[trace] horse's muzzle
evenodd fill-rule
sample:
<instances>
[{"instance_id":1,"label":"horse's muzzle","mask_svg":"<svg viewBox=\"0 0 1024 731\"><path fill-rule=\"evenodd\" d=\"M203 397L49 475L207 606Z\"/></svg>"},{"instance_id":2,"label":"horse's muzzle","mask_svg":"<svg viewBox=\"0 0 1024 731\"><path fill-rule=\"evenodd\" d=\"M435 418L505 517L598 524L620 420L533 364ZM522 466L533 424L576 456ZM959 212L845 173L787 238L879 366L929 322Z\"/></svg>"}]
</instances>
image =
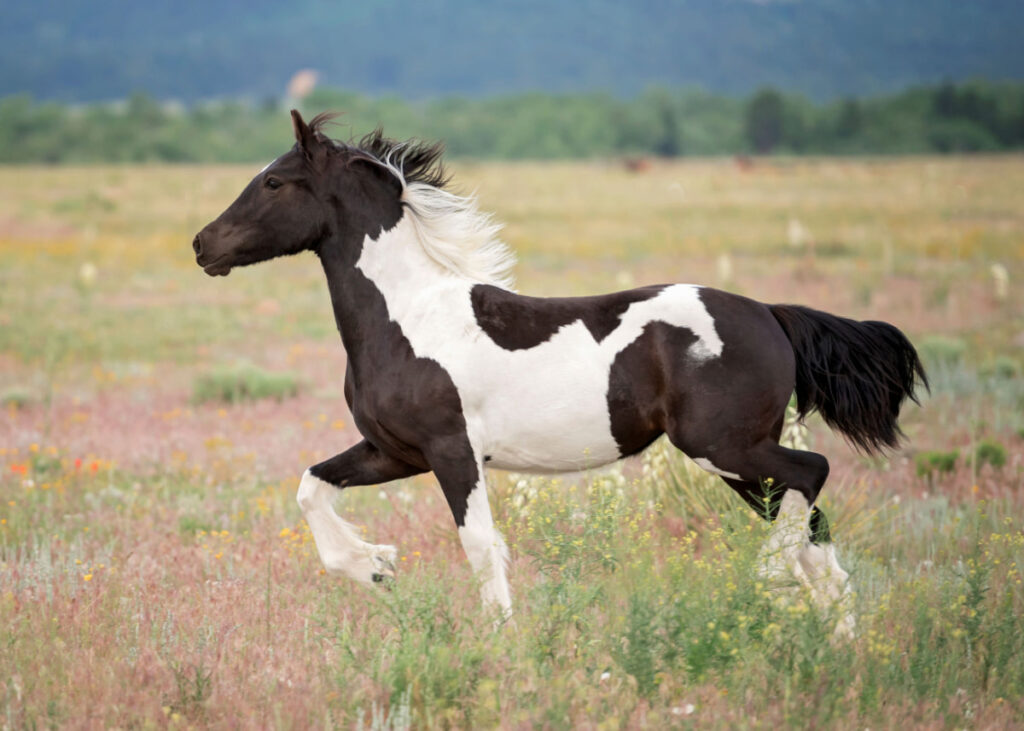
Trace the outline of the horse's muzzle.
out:
<instances>
[{"instance_id":1,"label":"horse's muzzle","mask_svg":"<svg viewBox=\"0 0 1024 731\"><path fill-rule=\"evenodd\" d=\"M197 265L203 268L204 272L211 276L226 276L230 273L231 265L225 262L227 255L222 255L211 260L204 248L201 232L195 236L193 243L193 249L195 253Z\"/></svg>"}]
</instances>

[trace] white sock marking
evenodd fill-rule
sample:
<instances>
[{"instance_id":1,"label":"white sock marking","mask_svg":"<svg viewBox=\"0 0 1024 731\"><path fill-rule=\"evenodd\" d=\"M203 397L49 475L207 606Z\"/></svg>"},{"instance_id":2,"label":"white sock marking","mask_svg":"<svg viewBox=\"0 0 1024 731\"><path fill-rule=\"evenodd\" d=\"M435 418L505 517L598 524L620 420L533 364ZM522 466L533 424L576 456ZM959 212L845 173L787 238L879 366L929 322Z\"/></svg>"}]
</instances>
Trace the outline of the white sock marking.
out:
<instances>
[{"instance_id":1,"label":"white sock marking","mask_svg":"<svg viewBox=\"0 0 1024 731\"><path fill-rule=\"evenodd\" d=\"M459 528L459 536L470 563L481 582L481 595L485 605L496 606L506 615L510 614L511 606L510 592L506 574L506 563L508 559L507 547L500 533L494 526L486 491L485 481L482 477L468 497L465 524Z\"/></svg>"},{"instance_id":2,"label":"white sock marking","mask_svg":"<svg viewBox=\"0 0 1024 731\"><path fill-rule=\"evenodd\" d=\"M337 493L337 488L314 476L307 470L302 477L296 498L311 531L322 563L329 572L343 574L363 583L372 583L374 574L388 573L387 562L393 564L398 553L394 547L370 544L360 538L354 526L342 519L333 509L333 499Z\"/></svg>"},{"instance_id":3,"label":"white sock marking","mask_svg":"<svg viewBox=\"0 0 1024 731\"><path fill-rule=\"evenodd\" d=\"M841 613L834 635L838 637L852 637L855 623L849 602L851 598L847 572L842 569L837 560L833 543L814 544L809 541L809 527L810 507L802 494L796 490L789 489L784 494L778 515L761 553L762 561L761 575L769 579L776 579L791 575L809 590L812 602L822 610L838 608Z\"/></svg>"}]
</instances>

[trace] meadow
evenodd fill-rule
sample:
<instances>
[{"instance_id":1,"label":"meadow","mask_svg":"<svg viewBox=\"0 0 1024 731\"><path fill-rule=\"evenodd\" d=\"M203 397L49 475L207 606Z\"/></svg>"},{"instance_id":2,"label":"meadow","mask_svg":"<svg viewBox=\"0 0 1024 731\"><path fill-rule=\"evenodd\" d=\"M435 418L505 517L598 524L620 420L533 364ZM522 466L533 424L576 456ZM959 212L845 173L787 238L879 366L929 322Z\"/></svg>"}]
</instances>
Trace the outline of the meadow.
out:
<instances>
[{"instance_id":1,"label":"meadow","mask_svg":"<svg viewBox=\"0 0 1024 731\"><path fill-rule=\"evenodd\" d=\"M904 410L905 447L881 459L860 456L815 418L789 434L829 457L833 473L821 500L855 591L856 637L833 641L834 616L820 614L797 586L766 585L756 570L766 527L727 487L660 442L644 455L602 472L554 477L491 474L491 504L511 551L514 622L499 628L481 606L450 515L433 476L345 491L337 507L373 541L399 546L398 579L388 592L325 575L293 497L304 468L358 441L342 393L344 358L319 265L310 254L207 278L193 262L192 235L226 206L260 166L8 167L0 169L0 721L9 728L654 728L669 727L1024 728L1024 205L1024 157L972 158L708 160L661 162L635 173L618 163L456 163L454 180L506 224L505 239L519 253L518 289L531 295L584 294L673 280L717 286L769 302L796 302L860 319L888 319L909 334L930 368L932 393Z\"/></svg>"}]
</instances>

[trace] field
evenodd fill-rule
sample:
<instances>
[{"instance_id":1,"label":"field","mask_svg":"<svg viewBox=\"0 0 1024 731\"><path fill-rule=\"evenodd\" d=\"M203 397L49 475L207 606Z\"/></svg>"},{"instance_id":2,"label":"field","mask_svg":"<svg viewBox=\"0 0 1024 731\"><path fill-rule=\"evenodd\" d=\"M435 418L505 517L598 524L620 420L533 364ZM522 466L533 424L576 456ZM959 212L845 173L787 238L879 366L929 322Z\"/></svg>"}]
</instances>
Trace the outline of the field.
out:
<instances>
[{"instance_id":1,"label":"field","mask_svg":"<svg viewBox=\"0 0 1024 731\"><path fill-rule=\"evenodd\" d=\"M389 592L324 575L293 495L304 468L358 441L341 393L344 362L319 264L308 254L208 279L192 261L191 236L228 204L259 167L1 168L0 179L0 721L5 728L311 727L596 728L683 727L1024 728L1024 205L1024 157L890 160L684 161L633 173L614 163L455 164L455 182L506 223L505 238L519 254L518 288L530 294L583 294L669 280L709 284L770 302L798 302L851 317L893 321L919 346L932 378L931 395L904 410L905 448L884 458L862 458L814 417L804 438L833 465L822 503L855 588L856 638L831 641L834 618L816 612L798 587L766 586L756 571L766 527L726 487L659 442L646 456L601 473L540 479L494 473L490 481L492 507L511 549L510 573L516 610L512 625L497 628L481 606L450 515L432 476L347 491L337 505L373 541L399 546L399 579Z\"/></svg>"}]
</instances>

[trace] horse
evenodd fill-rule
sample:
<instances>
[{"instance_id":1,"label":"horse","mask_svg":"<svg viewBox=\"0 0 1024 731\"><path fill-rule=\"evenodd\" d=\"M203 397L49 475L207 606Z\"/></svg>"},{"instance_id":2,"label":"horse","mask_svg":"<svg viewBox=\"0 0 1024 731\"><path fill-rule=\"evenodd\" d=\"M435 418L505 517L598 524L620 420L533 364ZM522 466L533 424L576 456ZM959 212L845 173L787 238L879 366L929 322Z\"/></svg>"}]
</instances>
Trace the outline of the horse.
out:
<instances>
[{"instance_id":1,"label":"horse","mask_svg":"<svg viewBox=\"0 0 1024 731\"><path fill-rule=\"evenodd\" d=\"M343 393L362 441L303 472L296 496L326 571L369 584L394 581L396 548L368 543L332 508L335 493L350 487L384 483L433 470L446 499L485 604L507 618L513 606L506 574L507 548L493 521L486 490L485 469L541 473L587 470L639 453L663 434L703 469L718 476L769 522L767 573L790 571L824 603L849 595L848 576L837 561L827 518L816 504L830 470L825 456L779 445L787 406L795 390L800 418L816 411L854 446L869 454L897 447L902 436L897 422L902 404L929 382L913 345L899 329L882 321L856 321L797 305L764 303L709 287L670 283L593 296L540 298L515 293L510 271L515 259L498 237L499 226L469 198L451 192L439 144L390 141L379 129L356 142L333 141L323 130L333 114L319 114L307 122L293 109L294 146L260 171L227 209L193 238L195 261L210 276L227 276L233 268L312 250L322 265L347 361ZM852 630L849 616L836 629Z\"/></svg>"}]
</instances>

